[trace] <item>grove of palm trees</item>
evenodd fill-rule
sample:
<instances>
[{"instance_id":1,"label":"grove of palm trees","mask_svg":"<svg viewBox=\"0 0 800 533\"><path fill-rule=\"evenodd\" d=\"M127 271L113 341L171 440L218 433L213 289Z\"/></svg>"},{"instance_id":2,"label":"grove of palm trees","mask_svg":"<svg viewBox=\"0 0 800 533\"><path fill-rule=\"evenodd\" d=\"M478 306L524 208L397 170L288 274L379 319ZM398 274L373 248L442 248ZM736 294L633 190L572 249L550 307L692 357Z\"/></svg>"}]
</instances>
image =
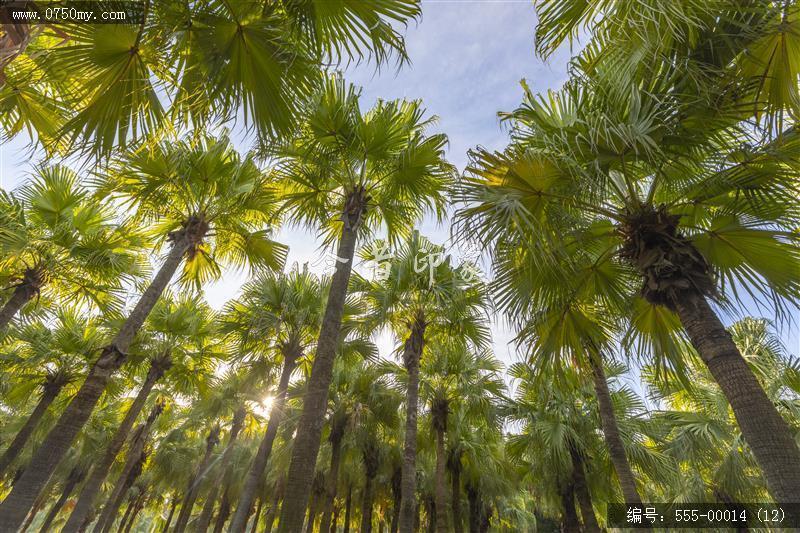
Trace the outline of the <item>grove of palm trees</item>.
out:
<instances>
[{"instance_id":1,"label":"grove of palm trees","mask_svg":"<svg viewBox=\"0 0 800 533\"><path fill-rule=\"evenodd\" d=\"M598 532L613 528L608 513L613 504L769 504L793 508L800 528L800 502L800 362L796 320L800 297L800 139L793 122L800 117L800 5L789 0L539 0L514 6L502 24L533 42L525 61L540 70L561 61L563 76L517 83L502 97L476 89L448 110L485 109L493 131L484 138L465 119L444 121L408 86L400 99L371 90L422 65L426 82L452 99L470 92L449 87L444 77L461 67L411 45L415 29L467 39L475 28L491 26L492 2L477 6L487 18L449 27L430 25L426 14L468 8L419 0L155 0L72 2L97 12L127 9L125 20L64 23L50 0L23 0L0 9L0 531L369 533ZM498 72L522 67L503 55L479 58L481 44L462 49L464 65L487 71L474 88ZM15 17L21 11L40 13L39 22Z\"/></svg>"}]
</instances>

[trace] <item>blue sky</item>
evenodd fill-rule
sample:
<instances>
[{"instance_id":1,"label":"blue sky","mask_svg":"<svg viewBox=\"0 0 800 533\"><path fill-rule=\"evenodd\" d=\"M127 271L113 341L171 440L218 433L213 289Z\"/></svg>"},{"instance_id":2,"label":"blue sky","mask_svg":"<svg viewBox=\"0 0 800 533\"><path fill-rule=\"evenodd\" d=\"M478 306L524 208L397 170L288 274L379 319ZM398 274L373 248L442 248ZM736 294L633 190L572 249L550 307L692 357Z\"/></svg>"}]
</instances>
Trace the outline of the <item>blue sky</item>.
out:
<instances>
[{"instance_id":1,"label":"blue sky","mask_svg":"<svg viewBox=\"0 0 800 533\"><path fill-rule=\"evenodd\" d=\"M399 98L422 99L429 113L437 115L440 120L436 128L450 136L448 158L462 171L467 162L467 151L477 145L500 149L508 139L498 120L497 111L514 109L523 94L519 83L524 77L534 92L558 88L566 79L566 66L570 53L569 49L560 49L546 63L535 57L533 50L533 36L536 19L530 0L436 0L423 0L423 19L406 30L407 48L412 63L398 72L392 65L378 71L371 65L358 65L345 69L347 79L363 88L362 107L369 108L377 98L390 99ZM25 140L21 139L0 147L0 188L12 188L18 185L35 161L25 147ZM283 229L278 239L290 246L289 262L309 263L313 269L321 270L319 242L314 235L300 230ZM233 274L206 289L206 295L210 303L216 308L235 295L245 276ZM508 344L512 334L501 324L494 324L495 353L508 364L516 359ZM422 232L436 242L443 243L448 239L448 229L427 220L422 224ZM792 352L798 353L797 332L786 330L781 333ZM392 340L385 333L379 340L381 350L386 356L392 348ZM248 146L240 140L240 149L247 150Z\"/></svg>"}]
</instances>

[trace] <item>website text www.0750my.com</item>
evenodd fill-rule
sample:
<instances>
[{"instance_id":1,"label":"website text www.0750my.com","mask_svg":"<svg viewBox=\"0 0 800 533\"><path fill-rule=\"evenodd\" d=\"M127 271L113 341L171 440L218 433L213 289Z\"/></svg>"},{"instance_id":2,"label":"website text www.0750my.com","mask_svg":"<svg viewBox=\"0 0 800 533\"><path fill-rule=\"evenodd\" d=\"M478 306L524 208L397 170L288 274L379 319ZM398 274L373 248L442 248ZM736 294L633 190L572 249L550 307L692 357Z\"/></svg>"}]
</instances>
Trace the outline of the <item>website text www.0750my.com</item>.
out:
<instances>
[{"instance_id":1,"label":"website text www.0750my.com","mask_svg":"<svg viewBox=\"0 0 800 533\"><path fill-rule=\"evenodd\" d=\"M142 19L142 5L138 2L60 1L42 2L10 1L0 7L0 23L18 24L22 23L35 24L64 24L87 23L95 24L116 23L136 23Z\"/></svg>"}]
</instances>

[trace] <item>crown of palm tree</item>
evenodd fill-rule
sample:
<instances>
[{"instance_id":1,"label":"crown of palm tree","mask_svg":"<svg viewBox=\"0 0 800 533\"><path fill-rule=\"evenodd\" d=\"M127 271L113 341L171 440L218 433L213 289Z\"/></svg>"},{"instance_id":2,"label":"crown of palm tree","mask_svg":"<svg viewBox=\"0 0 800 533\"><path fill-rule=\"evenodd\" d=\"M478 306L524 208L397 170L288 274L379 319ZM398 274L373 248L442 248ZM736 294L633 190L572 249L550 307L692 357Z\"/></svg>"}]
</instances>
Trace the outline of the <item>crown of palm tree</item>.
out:
<instances>
[{"instance_id":1,"label":"crown of palm tree","mask_svg":"<svg viewBox=\"0 0 800 533\"><path fill-rule=\"evenodd\" d=\"M389 262L385 274L372 281L355 272L351 283L353 291L363 299L367 307L363 323L364 331L374 331L385 325L389 326L399 338L406 336L411 323L421 314L426 324L426 335L434 337L438 335L448 338L458 336L481 348L486 348L490 337L487 325L490 304L483 283L471 274L470 264L464 263L455 266L443 246L436 245L416 231L396 248L391 248L388 241L377 240L363 248L360 254L365 262ZM380 250L385 250L389 254L389 258L383 258Z\"/></svg>"},{"instance_id":2,"label":"crown of palm tree","mask_svg":"<svg viewBox=\"0 0 800 533\"><path fill-rule=\"evenodd\" d=\"M205 138L195 141L166 141L128 153L115 160L110 171L96 178L97 194L110 196L132 211L132 220L145 226L159 243L169 241L177 230L189 228L196 233L183 266L182 279L197 285L218 278L226 264L236 268L248 267L253 271L263 268L279 269L285 260L287 248L271 239L275 217L275 191L268 176L257 167L251 155L241 157L225 136L218 139Z\"/></svg>"},{"instance_id":3,"label":"crown of palm tree","mask_svg":"<svg viewBox=\"0 0 800 533\"><path fill-rule=\"evenodd\" d=\"M45 297L45 302L52 300L78 301L107 311L118 309L123 285L136 280L146 272L140 251L145 241L132 226L117 223L112 206L95 200L88 189L81 184L77 174L65 166L55 165L38 167L30 180L14 192L0 192L0 279L6 287L32 283L37 293Z\"/></svg>"},{"instance_id":4,"label":"crown of palm tree","mask_svg":"<svg viewBox=\"0 0 800 533\"><path fill-rule=\"evenodd\" d=\"M328 78L310 107L305 121L294 139L269 149L268 154L276 159L276 171L281 180L281 194L284 204L283 209L290 214L292 223L320 229L327 242L333 242L342 224L352 226L363 239L384 227L392 240L409 234L414 223L429 209L441 218L444 213L445 199L443 195L453 176L454 168L444 160L444 149L447 141L445 135L425 133L436 118L423 118L424 110L419 101L378 101L371 110L362 113L359 104L359 92L340 77L334 76Z\"/></svg>"}]
</instances>

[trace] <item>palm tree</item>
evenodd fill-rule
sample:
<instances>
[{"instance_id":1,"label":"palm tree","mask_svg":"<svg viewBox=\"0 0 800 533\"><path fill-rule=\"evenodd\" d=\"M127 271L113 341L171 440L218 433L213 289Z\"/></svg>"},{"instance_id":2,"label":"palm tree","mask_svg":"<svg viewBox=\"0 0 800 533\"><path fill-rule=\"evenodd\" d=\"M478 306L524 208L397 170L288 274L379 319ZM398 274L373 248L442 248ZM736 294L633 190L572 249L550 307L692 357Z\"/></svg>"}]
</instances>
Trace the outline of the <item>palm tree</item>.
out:
<instances>
[{"instance_id":1,"label":"palm tree","mask_svg":"<svg viewBox=\"0 0 800 533\"><path fill-rule=\"evenodd\" d=\"M219 442L220 427L215 424L209 431L205 441L205 452L190 478L188 486L182 502L181 509L177 519L174 531L177 533L182 533L186 528L200 488L200 482L207 472L212 458L212 453L215 447Z\"/></svg>"},{"instance_id":2,"label":"palm tree","mask_svg":"<svg viewBox=\"0 0 800 533\"><path fill-rule=\"evenodd\" d=\"M380 367L370 360L359 362L353 360L361 354L348 353L338 359L334 367L333 378L329 393L328 438L330 445L330 465L326 475L326 482L322 496L320 531L329 531L333 523L334 504L340 480L340 469L343 455L348 449L355 449L358 444L363 444L362 456L365 466L375 467L373 459L378 452L374 442L362 439L363 434L371 434L378 427L385 429L396 427L401 399L387 381ZM378 470L370 470L371 476L367 475L365 479L373 480ZM355 442L360 439L364 442Z\"/></svg>"},{"instance_id":3,"label":"palm tree","mask_svg":"<svg viewBox=\"0 0 800 533\"><path fill-rule=\"evenodd\" d=\"M419 367L428 339L439 336L442 342L449 342L458 337L477 346L484 347L489 339L487 320L488 303L482 284L469 278L468 265L453 266L443 247L435 245L424 237L415 232L403 245L390 262L386 274L373 282L357 276L353 287L367 300L369 307L368 317L369 327L376 330L385 325L390 326L398 337L406 336L402 356L407 375L406 426L401 492L400 531L406 533L412 530L416 501L415 497L417 422L419 387ZM379 241L363 253L365 260L377 260L375 252L388 245Z\"/></svg>"},{"instance_id":4,"label":"palm tree","mask_svg":"<svg viewBox=\"0 0 800 533\"><path fill-rule=\"evenodd\" d=\"M499 374L502 365L487 352L476 352L459 340L453 339L431 348L421 367L422 396L428 400L431 422L435 435L436 462L434 491L436 515L436 531L443 532L449 531L448 509L457 509L456 500L460 500L460 489L453 480L454 488L451 492L451 506L447 506L447 494L445 472L448 459L445 435L453 432L451 416L460 422L500 432L500 418L497 412L497 404L504 396L504 384ZM454 512L453 521L460 523L451 529L460 530L461 517Z\"/></svg>"},{"instance_id":5,"label":"palm tree","mask_svg":"<svg viewBox=\"0 0 800 533\"><path fill-rule=\"evenodd\" d=\"M228 263L238 267L246 266L280 268L285 258L286 248L268 238L274 214L270 210L272 192L264 176L249 156L242 158L232 149L228 140L224 138L219 140L205 139L193 144L186 142L164 142L155 147L129 154L115 164L115 169L101 180L99 192L111 191L135 210L135 219L147 224L160 239L169 243L168 255L152 282L147 287L109 345L104 348L77 394L43 442L12 491L0 506L0 528L16 529L21 524L51 474L90 415L111 376L125 361L129 346L178 268L183 264L182 279L198 285L221 274L221 264Z\"/></svg>"},{"instance_id":6,"label":"palm tree","mask_svg":"<svg viewBox=\"0 0 800 533\"><path fill-rule=\"evenodd\" d=\"M241 298L230 303L226 307L222 322L223 331L229 334L241 353L246 353L250 357L266 357L269 363L276 366L282 359L282 369L278 385L272 397L269 421L262 440L249 471L238 505L231 522L230 531L243 532L266 468L279 427L282 421L289 382L298 362L312 346L321 320L324 288L327 282L319 280L305 269L299 270L295 268L290 273L277 275L265 274L244 286Z\"/></svg>"},{"instance_id":7,"label":"palm tree","mask_svg":"<svg viewBox=\"0 0 800 533\"><path fill-rule=\"evenodd\" d=\"M613 456L608 462L609 449L597 431L602 408L583 369L567 366L558 366L552 371L525 364L515 364L510 372L520 382L514 400L507 405L509 420L520 428L509 439L509 453L528 466L526 474L537 484L537 492L542 500L541 507L554 517L560 515L563 522L575 524L578 514L575 506L577 502L584 527L597 531L598 525L594 509L602 510L604 504L618 499L616 487L606 481L617 470ZM651 420L642 416L644 409L641 401L632 390L624 386L613 389L610 399L618 416L618 429L624 448L625 456L639 471L648 473L647 494L654 495L659 482L673 475L672 464L653 444L654 425ZM614 379L626 369L621 365L608 366L608 374ZM624 501L628 501L629 496L620 484Z\"/></svg>"},{"instance_id":8,"label":"palm tree","mask_svg":"<svg viewBox=\"0 0 800 533\"><path fill-rule=\"evenodd\" d=\"M173 366L177 365L175 373L167 378L181 378L188 360L194 360L192 373L196 375L201 367L201 359L220 349L208 344L214 341L213 314L208 306L197 297L184 297L175 299L167 293L155 306L145 323L144 330L139 336L133 348L134 352L154 354L149 360L149 367L141 386L101 459L94 463L69 519L63 528L64 532L78 531L88 516L117 455L128 437L153 388Z\"/></svg>"},{"instance_id":9,"label":"palm tree","mask_svg":"<svg viewBox=\"0 0 800 533\"><path fill-rule=\"evenodd\" d=\"M78 464L70 470L64 483L60 497L53 503L40 528L40 533L45 533L48 531L74 489L83 479L86 473L86 465Z\"/></svg>"},{"instance_id":10,"label":"palm tree","mask_svg":"<svg viewBox=\"0 0 800 533\"><path fill-rule=\"evenodd\" d=\"M57 298L73 305L79 302L98 307L104 311L118 309L120 294L125 283L135 281L142 273L142 262L138 251L144 242L130 227L113 222L115 213L109 204L92 198L89 190L80 184L77 174L65 166L38 167L28 183L13 193L0 192L0 282L15 287L0 309L0 333L27 303L43 295L45 303Z\"/></svg>"},{"instance_id":11,"label":"palm tree","mask_svg":"<svg viewBox=\"0 0 800 533\"><path fill-rule=\"evenodd\" d=\"M376 4L297 4L290 1L221 3L206 1L185 5L146 1L127 5L127 21L104 25L56 26L48 31L24 23L9 27L22 30L10 47L8 38L0 40L0 123L9 138L26 129L49 150L67 150L79 141L82 148L104 155L177 124L204 130L208 125L244 116L248 128L255 128L262 138L291 131L307 97L322 80L321 66L366 58L381 64L393 57L406 61L403 37L396 29L421 15L417 0L392 0Z\"/></svg>"},{"instance_id":12,"label":"palm tree","mask_svg":"<svg viewBox=\"0 0 800 533\"><path fill-rule=\"evenodd\" d=\"M493 251L498 293L510 316L523 313L531 301L552 309L576 309L587 302L602 305L606 313L625 321L624 339L628 348L645 347L659 361L680 365L684 337L690 341L721 386L778 502L792 502L800 495L800 452L787 426L748 367L708 300L736 305L745 291L760 302L766 297L779 312L800 300L796 263L800 249L792 232L797 225L793 196L782 192L796 188L797 135L791 129L753 140L743 117L725 110L741 87L734 77L733 87L714 85L715 80L732 80L728 65L703 65L715 74L699 86L687 87L686 71L672 68L676 60L672 54L644 78L619 72L609 77L600 57L575 75L560 92L537 98L527 91L523 105L506 117L515 125L512 144L503 152L474 151L469 177L465 177L459 198L467 203L458 215L465 229ZM715 41L719 27L716 13L712 25L701 29L703 46ZM597 369L598 346L589 347Z\"/></svg>"},{"instance_id":13,"label":"palm tree","mask_svg":"<svg viewBox=\"0 0 800 533\"><path fill-rule=\"evenodd\" d=\"M357 243L384 225L391 239L410 233L411 226L429 208L443 215L444 193L454 171L444 159L445 136L440 134L426 135L425 131L433 119L423 119L424 112L420 103L407 101L379 102L368 112L362 115L358 101L358 92L338 77L331 77L325 82L296 138L276 150L277 171L283 179L284 208L294 222L321 229L330 244L337 240L336 265L332 278L299 428L294 443L284 502L281 510L280 531L286 533L299 531L302 525L319 448L329 385L339 336L342 316Z\"/></svg>"},{"instance_id":14,"label":"palm tree","mask_svg":"<svg viewBox=\"0 0 800 533\"><path fill-rule=\"evenodd\" d=\"M147 441L150 436L150 431L156 419L163 412L163 403L156 403L151 410L146 420L132 434L126 460L118 479L102 510L94 528L94 533L105 533L110 530L120 506L127 491L141 473L144 462L148 454L147 447Z\"/></svg>"}]
</instances>

